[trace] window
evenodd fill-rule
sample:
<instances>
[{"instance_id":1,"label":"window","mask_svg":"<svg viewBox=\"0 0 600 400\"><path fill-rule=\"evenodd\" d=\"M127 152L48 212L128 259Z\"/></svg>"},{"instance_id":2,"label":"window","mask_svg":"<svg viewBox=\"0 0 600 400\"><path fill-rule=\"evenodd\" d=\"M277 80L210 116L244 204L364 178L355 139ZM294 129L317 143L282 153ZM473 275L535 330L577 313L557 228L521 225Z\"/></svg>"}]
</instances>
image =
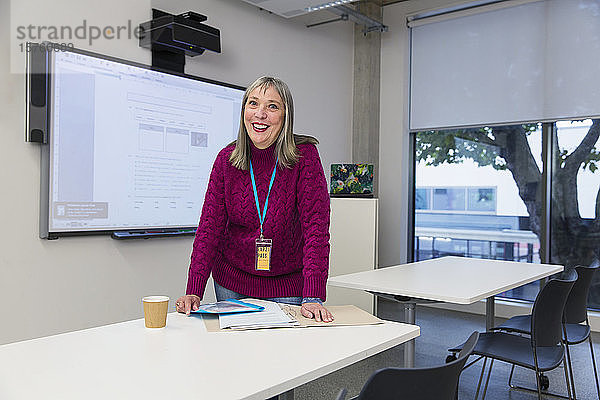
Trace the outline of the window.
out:
<instances>
[{"instance_id":1,"label":"window","mask_svg":"<svg viewBox=\"0 0 600 400\"><path fill-rule=\"evenodd\" d=\"M440 212L448 211L459 212L496 213L496 187L467 187L417 187L415 194L415 210L419 211L426 210Z\"/></svg>"},{"instance_id":2,"label":"window","mask_svg":"<svg viewBox=\"0 0 600 400\"><path fill-rule=\"evenodd\" d=\"M491 188L468 188L468 202L467 209L470 211L495 211L496 207L496 194L495 189Z\"/></svg>"},{"instance_id":3,"label":"window","mask_svg":"<svg viewBox=\"0 0 600 400\"><path fill-rule=\"evenodd\" d=\"M430 190L428 189L422 188L418 188L416 189L415 198L415 209L418 210L424 210L431 209L430 202Z\"/></svg>"},{"instance_id":4,"label":"window","mask_svg":"<svg viewBox=\"0 0 600 400\"><path fill-rule=\"evenodd\" d=\"M507 260L523 262L540 262L539 220L542 189L542 171L540 154L542 145L541 124L489 127L454 130L424 131L415 133L416 181L414 259L419 260L450 255ZM503 294L508 297L526 300L534 300L540 284L534 283ZM517 185L511 168L519 168L524 174ZM530 217L529 210L534 210L534 218Z\"/></svg>"},{"instance_id":5,"label":"window","mask_svg":"<svg viewBox=\"0 0 600 400\"><path fill-rule=\"evenodd\" d=\"M433 208L421 208L415 214L414 260L419 260L447 255L498 259L532 263L540 263L540 239L544 234L549 237L549 262L567 266L590 265L600 252L600 119L586 119L544 124L549 142L553 144L552 166L544 166L541 159L542 139L542 124L533 124L463 130L447 130L420 132L415 133L416 165L415 178L422 197L433 196ZM527 300L534 300L539 286L533 283L505 293L505 297ZM542 172L545 168L551 171L551 214L543 201ZM600 278L592 284L589 296L589 308L600 309ZM476 147L481 135L491 138L486 144L486 156ZM543 229L543 215L550 215L550 229L545 233ZM466 137L472 140L469 152L459 145ZM440 182L457 186L436 187ZM483 182L492 183L496 186L477 186ZM459 206L466 196L466 209ZM499 145L490 147L493 139ZM438 146L446 142L446 147Z\"/></svg>"},{"instance_id":6,"label":"window","mask_svg":"<svg viewBox=\"0 0 600 400\"><path fill-rule=\"evenodd\" d=\"M455 13L418 15L409 22L411 38L409 126L415 141L415 187L440 188L439 195L432 192L431 209L421 209L415 213L414 242L416 259L452 254L529 262L549 262L570 267L589 264L600 255L600 120L587 118L600 116L600 76L597 72L600 61L600 52L589 51L600 46L600 0L541 0L532 2L492 2ZM537 285L533 284L510 292L506 296L531 300L537 292ZM590 307L600 309L600 276L590 290ZM464 211L460 211L461 196L449 189L457 186L466 186ZM492 185L497 191L484 190Z\"/></svg>"},{"instance_id":7,"label":"window","mask_svg":"<svg viewBox=\"0 0 600 400\"><path fill-rule=\"evenodd\" d=\"M600 126L600 120L587 119L576 121L560 121L556 123L556 142L558 146L554 150L552 174L551 251L551 261L555 263L569 266L580 265L588 265L600 255ZM588 303L591 308L600 309L600 279L597 275L590 289Z\"/></svg>"},{"instance_id":8,"label":"window","mask_svg":"<svg viewBox=\"0 0 600 400\"><path fill-rule=\"evenodd\" d=\"M439 188L434 189L433 202L433 208L437 210L452 210L459 211L465 210L465 202L464 189L456 188Z\"/></svg>"}]
</instances>

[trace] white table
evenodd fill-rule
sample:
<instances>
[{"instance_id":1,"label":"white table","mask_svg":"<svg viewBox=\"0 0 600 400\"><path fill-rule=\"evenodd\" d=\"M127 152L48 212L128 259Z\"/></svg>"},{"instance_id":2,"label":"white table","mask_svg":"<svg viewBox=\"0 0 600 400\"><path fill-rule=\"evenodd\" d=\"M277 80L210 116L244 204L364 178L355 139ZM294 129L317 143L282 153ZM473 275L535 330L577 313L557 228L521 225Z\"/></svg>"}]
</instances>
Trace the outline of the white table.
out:
<instances>
[{"instance_id":1,"label":"white table","mask_svg":"<svg viewBox=\"0 0 600 400\"><path fill-rule=\"evenodd\" d=\"M490 329L494 324L494 296L505 291L521 286L563 271L564 267L559 265L522 263L509 261L456 257L451 256L417 262L329 278L328 284L333 286L360 289L385 297L395 299L405 303L405 321L414 325L416 304L422 301L446 302L460 304L471 304L486 298L486 328ZM410 367L414 366L414 339L406 343L404 358L405 366Z\"/></svg>"},{"instance_id":2,"label":"white table","mask_svg":"<svg viewBox=\"0 0 600 400\"><path fill-rule=\"evenodd\" d=\"M288 398L293 397L293 388L409 340L419 336L419 328L411 325L387 322L379 325L340 327L289 328L248 331L208 333L200 317L171 313L165 329L146 329L142 319L0 346L0 400L75 399L161 399L263 399L283 393Z\"/></svg>"}]
</instances>

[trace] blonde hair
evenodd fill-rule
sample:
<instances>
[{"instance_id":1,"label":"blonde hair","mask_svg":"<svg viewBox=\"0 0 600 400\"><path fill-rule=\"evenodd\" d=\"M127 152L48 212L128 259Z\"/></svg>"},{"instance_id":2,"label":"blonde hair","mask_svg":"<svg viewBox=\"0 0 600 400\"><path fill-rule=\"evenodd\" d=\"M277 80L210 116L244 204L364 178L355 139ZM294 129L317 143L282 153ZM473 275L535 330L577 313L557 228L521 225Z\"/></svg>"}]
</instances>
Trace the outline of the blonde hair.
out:
<instances>
[{"instance_id":1,"label":"blonde hair","mask_svg":"<svg viewBox=\"0 0 600 400\"><path fill-rule=\"evenodd\" d=\"M244 122L244 110L250 93L257 88L259 88L264 91L270 88L274 88L278 93L281 98L284 105L284 121L280 132L276 140L275 153L279 160L278 164L281 167L291 168L298 162L300 155L296 145L305 143L318 144L318 140L314 137L302 135L294 135L293 130L294 111L292 95L287 84L278 78L264 76L255 80L245 91L242 102L241 115L237 139L235 142L235 148L229 158L233 166L241 170L248 170L250 162L250 140Z\"/></svg>"}]
</instances>

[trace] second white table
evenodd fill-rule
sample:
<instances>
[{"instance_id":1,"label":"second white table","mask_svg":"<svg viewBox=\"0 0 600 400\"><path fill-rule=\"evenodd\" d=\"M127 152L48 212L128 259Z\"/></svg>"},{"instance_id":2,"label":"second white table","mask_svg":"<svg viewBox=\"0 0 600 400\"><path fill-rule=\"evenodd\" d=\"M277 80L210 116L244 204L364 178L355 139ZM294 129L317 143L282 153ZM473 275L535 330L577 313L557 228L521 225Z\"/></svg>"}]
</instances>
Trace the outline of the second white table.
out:
<instances>
[{"instance_id":1,"label":"second white table","mask_svg":"<svg viewBox=\"0 0 600 400\"><path fill-rule=\"evenodd\" d=\"M538 280L563 271L564 267L559 265L522 263L509 261L456 257L451 256L433 259L329 278L328 284L333 286L360 289L386 297L395 297L405 304L405 322L415 324L415 306L420 301L448 302L458 304L471 304L486 298L486 328L490 329L494 324L494 296L503 292ZM405 355L405 366L410 367L414 366L414 341L406 342Z\"/></svg>"}]
</instances>

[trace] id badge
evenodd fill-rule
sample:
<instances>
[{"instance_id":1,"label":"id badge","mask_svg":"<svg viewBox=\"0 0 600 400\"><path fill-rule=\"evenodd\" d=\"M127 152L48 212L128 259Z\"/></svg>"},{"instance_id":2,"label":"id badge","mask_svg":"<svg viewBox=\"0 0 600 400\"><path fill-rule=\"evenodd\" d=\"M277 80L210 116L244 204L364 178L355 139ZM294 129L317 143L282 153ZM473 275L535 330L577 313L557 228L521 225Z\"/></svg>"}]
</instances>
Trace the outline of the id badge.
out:
<instances>
[{"instance_id":1,"label":"id badge","mask_svg":"<svg viewBox=\"0 0 600 400\"><path fill-rule=\"evenodd\" d=\"M265 239L261 237L256 239L255 266L256 271L270 271L270 262L272 246L272 239Z\"/></svg>"}]
</instances>

